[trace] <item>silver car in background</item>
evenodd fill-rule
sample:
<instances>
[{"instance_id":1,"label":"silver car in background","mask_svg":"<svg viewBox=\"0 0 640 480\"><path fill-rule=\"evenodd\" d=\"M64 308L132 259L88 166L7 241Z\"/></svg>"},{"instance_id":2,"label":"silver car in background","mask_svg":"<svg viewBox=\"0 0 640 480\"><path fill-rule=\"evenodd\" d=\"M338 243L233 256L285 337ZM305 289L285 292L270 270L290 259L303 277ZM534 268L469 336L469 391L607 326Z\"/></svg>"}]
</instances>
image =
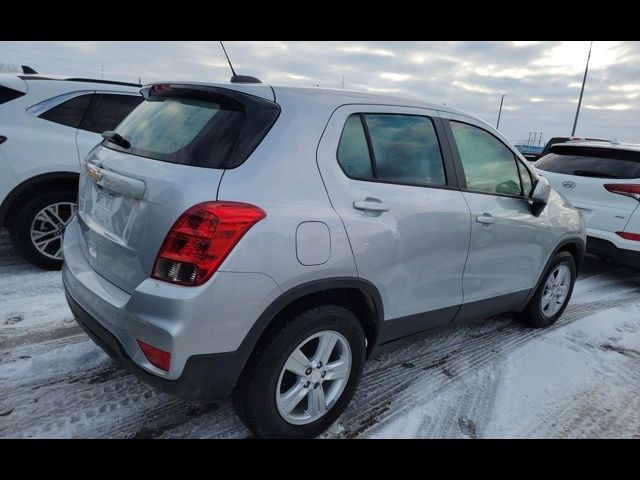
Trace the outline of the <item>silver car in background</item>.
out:
<instances>
[{"instance_id":1,"label":"silver car in background","mask_svg":"<svg viewBox=\"0 0 640 480\"><path fill-rule=\"evenodd\" d=\"M423 331L513 310L535 328L554 324L567 305L585 250L585 228L579 213L534 172L521 155L501 134L481 120L455 110L412 100L361 93L247 84L202 84L171 82L143 86L144 101L88 155L81 171L77 217L67 228L64 240L63 278L68 301L78 322L101 347L133 373L158 388L191 400L212 400L231 396L241 420L259 437L315 437L330 426L348 405L360 380L365 360L379 346Z\"/></svg>"}]
</instances>

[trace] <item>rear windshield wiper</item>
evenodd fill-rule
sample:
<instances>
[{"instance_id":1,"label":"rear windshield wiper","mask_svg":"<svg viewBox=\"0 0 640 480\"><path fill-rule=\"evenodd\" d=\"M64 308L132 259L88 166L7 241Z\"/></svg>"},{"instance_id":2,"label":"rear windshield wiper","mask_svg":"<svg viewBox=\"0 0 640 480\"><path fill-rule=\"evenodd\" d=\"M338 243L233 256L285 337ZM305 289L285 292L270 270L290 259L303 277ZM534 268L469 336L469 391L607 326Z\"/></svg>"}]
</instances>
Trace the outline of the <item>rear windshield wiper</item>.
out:
<instances>
[{"instance_id":1,"label":"rear windshield wiper","mask_svg":"<svg viewBox=\"0 0 640 480\"><path fill-rule=\"evenodd\" d=\"M106 131L102 133L102 137L110 142L115 144L127 150L130 146L130 142L124 138L119 134L113 131Z\"/></svg>"}]
</instances>

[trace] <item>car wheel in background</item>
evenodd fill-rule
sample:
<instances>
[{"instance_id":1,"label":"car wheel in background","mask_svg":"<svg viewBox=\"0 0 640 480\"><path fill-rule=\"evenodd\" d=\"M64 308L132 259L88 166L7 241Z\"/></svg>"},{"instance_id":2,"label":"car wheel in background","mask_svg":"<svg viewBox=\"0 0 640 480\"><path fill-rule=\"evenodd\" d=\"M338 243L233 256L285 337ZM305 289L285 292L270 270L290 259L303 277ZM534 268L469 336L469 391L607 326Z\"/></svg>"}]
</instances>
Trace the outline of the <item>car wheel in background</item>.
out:
<instances>
[{"instance_id":1,"label":"car wheel in background","mask_svg":"<svg viewBox=\"0 0 640 480\"><path fill-rule=\"evenodd\" d=\"M18 212L14 223L11 229L12 242L17 251L30 262L45 269L52 270L60 269L62 262L62 242L64 230L75 214L77 192L68 190L58 190L42 194L28 201Z\"/></svg>"}]
</instances>

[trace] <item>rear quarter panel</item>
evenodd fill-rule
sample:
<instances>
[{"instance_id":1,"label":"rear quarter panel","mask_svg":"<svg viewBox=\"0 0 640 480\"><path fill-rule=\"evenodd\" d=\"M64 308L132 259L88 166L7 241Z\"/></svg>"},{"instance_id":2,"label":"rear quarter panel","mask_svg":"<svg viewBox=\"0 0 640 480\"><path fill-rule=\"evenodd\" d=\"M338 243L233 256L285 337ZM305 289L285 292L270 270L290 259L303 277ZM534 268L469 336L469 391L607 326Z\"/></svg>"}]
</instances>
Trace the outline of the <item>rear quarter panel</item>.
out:
<instances>
[{"instance_id":1,"label":"rear quarter panel","mask_svg":"<svg viewBox=\"0 0 640 480\"><path fill-rule=\"evenodd\" d=\"M263 209L268 216L253 227L241 240L221 266L220 271L259 272L271 276L283 291L309 281L335 277L357 277L356 267L343 224L331 206L316 163L316 152L322 133L335 106L296 92L280 93L276 89L276 101L281 105L281 113L277 121L260 145L241 166L225 171L218 193L218 200L235 201L251 203ZM319 265L302 265L296 251L296 231L302 222L322 222L329 228L330 250L327 261Z\"/></svg>"}]
</instances>

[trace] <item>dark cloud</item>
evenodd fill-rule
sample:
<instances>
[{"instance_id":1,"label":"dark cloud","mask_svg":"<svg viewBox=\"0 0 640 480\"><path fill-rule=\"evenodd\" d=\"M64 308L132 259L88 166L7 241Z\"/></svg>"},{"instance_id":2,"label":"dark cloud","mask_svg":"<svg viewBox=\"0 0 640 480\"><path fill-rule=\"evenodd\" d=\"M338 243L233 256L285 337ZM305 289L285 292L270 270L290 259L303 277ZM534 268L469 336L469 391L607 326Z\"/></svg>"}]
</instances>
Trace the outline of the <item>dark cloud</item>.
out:
<instances>
[{"instance_id":1,"label":"dark cloud","mask_svg":"<svg viewBox=\"0 0 640 480\"><path fill-rule=\"evenodd\" d=\"M225 42L237 72L256 76L271 84L340 88L344 76L344 88L387 93L418 98L440 104L444 103L479 116L492 124L496 121L501 94L506 93L501 123L502 132L514 142L526 139L530 131L543 132L543 138L571 133L589 42L364 42ZM40 72L100 77L102 66L106 78L136 81L139 76L145 82L167 79L224 82L231 76L218 42L0 42L0 63L29 64ZM640 42L595 42L577 134L640 142Z\"/></svg>"}]
</instances>

